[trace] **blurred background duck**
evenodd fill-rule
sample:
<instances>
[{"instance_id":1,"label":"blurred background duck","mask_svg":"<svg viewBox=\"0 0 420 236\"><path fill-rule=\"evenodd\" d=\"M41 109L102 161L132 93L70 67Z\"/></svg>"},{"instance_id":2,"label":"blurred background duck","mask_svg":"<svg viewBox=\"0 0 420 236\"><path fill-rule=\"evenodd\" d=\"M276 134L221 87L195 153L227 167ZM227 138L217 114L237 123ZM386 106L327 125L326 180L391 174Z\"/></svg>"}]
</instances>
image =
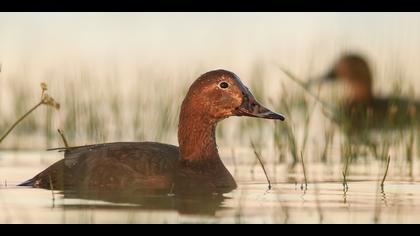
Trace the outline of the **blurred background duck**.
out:
<instances>
[{"instance_id":1,"label":"blurred background duck","mask_svg":"<svg viewBox=\"0 0 420 236\"><path fill-rule=\"evenodd\" d=\"M384 97L376 96L373 92L374 81L371 70L367 61L360 55L351 53L342 55L327 73L319 79L310 81L310 84L316 84L328 82L344 82L347 84L348 94L339 106L338 111L334 114L336 119L343 125L347 125L351 128L390 129L409 127L419 123L420 103L412 99L396 96L390 96Z\"/></svg>"}]
</instances>

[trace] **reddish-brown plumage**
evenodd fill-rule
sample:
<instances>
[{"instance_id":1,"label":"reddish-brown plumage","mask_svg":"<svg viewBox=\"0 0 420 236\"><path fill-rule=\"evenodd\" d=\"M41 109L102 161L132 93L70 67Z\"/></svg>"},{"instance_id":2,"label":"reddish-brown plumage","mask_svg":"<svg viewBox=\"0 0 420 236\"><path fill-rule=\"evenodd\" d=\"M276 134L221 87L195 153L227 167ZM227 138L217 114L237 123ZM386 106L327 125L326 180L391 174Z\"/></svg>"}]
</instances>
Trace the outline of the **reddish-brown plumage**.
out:
<instances>
[{"instance_id":1,"label":"reddish-brown plumage","mask_svg":"<svg viewBox=\"0 0 420 236\"><path fill-rule=\"evenodd\" d=\"M68 190L122 190L145 191L152 190L166 192L172 191L176 193L186 192L203 193L223 193L231 191L237 187L236 183L231 175L222 162L218 153L215 137L215 130L218 122L230 116L250 116L271 119L284 119L282 115L272 112L258 103L250 92L242 83L236 75L231 72L223 70L215 70L207 73L199 77L191 86L181 106L178 131L179 148L171 145L151 142L125 143L112 143L59 149L65 152L65 158L50 167L22 185L43 188L50 188Z\"/></svg>"},{"instance_id":2,"label":"reddish-brown plumage","mask_svg":"<svg viewBox=\"0 0 420 236\"><path fill-rule=\"evenodd\" d=\"M371 103L374 98L373 91L373 83L372 74L368 64L361 56L354 54L349 54L341 57L338 61L333 70L332 74L338 79L346 81L350 86L351 92L351 96L349 99L349 103L353 103L362 104Z\"/></svg>"},{"instance_id":3,"label":"reddish-brown plumage","mask_svg":"<svg viewBox=\"0 0 420 236\"><path fill-rule=\"evenodd\" d=\"M345 126L349 125L349 132L357 131L357 134L362 129L391 129L409 127L420 124L417 122L420 117L420 102L408 98L396 96L381 97L375 95L373 89L374 83L373 76L368 63L362 56L355 54L346 54L341 56L327 75L323 78L332 81L344 81L348 86L349 90L349 94L341 105L338 114L339 116L337 120L342 121Z\"/></svg>"}]
</instances>

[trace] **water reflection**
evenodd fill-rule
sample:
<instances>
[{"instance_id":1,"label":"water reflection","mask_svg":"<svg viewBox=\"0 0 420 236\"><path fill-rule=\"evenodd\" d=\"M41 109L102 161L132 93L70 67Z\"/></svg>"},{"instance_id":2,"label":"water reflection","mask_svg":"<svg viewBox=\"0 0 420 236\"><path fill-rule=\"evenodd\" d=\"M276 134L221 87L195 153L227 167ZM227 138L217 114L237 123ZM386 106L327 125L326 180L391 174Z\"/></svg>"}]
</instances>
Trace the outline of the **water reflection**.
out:
<instances>
[{"instance_id":1,"label":"water reflection","mask_svg":"<svg viewBox=\"0 0 420 236\"><path fill-rule=\"evenodd\" d=\"M93 191L89 192L83 191L65 191L60 193L64 199L73 200L79 199L84 200L90 200L85 203L78 204L72 203L67 203L62 205L63 208L78 209L90 208L92 205L92 201L101 201L108 202L105 204L100 204L95 208L114 209L118 209L122 208L127 209L158 210L176 210L179 214L198 215L203 215L214 216L217 210L226 209L228 208L223 206L223 202L228 198L220 194L210 195L173 195L161 193L128 192L99 192Z\"/></svg>"}]
</instances>

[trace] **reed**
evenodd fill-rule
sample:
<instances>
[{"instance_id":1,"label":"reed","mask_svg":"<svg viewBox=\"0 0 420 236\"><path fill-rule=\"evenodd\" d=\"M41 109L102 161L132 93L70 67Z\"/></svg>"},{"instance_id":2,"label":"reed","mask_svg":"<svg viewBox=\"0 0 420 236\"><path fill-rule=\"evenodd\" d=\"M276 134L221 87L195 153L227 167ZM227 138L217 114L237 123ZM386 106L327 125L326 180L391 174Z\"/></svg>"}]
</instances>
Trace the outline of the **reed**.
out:
<instances>
[{"instance_id":1,"label":"reed","mask_svg":"<svg viewBox=\"0 0 420 236\"><path fill-rule=\"evenodd\" d=\"M303 152L301 152L301 161L302 169L304 176L304 182L305 188L303 189L307 190L308 188L308 182L307 177L305 164L304 159Z\"/></svg>"},{"instance_id":2,"label":"reed","mask_svg":"<svg viewBox=\"0 0 420 236\"><path fill-rule=\"evenodd\" d=\"M348 184L348 179L347 177L349 172L349 168L354 156L353 157L352 148L350 144L349 144L344 147L345 150L344 151L345 164L343 172L342 170L343 182L343 187L345 191L347 191L349 187Z\"/></svg>"},{"instance_id":3,"label":"reed","mask_svg":"<svg viewBox=\"0 0 420 236\"><path fill-rule=\"evenodd\" d=\"M322 105L324 112L325 110L324 115L333 120L334 120L334 108L328 103L322 100L319 96L319 93L318 95L312 92L308 87L306 83L299 79L292 73L288 70L284 68L281 66L277 67L289 78L298 85L308 94L314 99Z\"/></svg>"},{"instance_id":4,"label":"reed","mask_svg":"<svg viewBox=\"0 0 420 236\"><path fill-rule=\"evenodd\" d=\"M412 177L413 177L413 171L414 165L413 161L414 149L415 133L414 129L411 129L410 132L407 143L406 144L406 161L408 162L409 166L409 176Z\"/></svg>"},{"instance_id":5,"label":"reed","mask_svg":"<svg viewBox=\"0 0 420 236\"><path fill-rule=\"evenodd\" d=\"M296 165L299 162L298 153L297 139L294 132L290 122L293 120L291 111L288 105L285 101L286 100L281 101L285 111L285 113L289 118L284 124L290 151L293 158L293 161L292 166ZM287 93L284 85L283 87L283 91L286 95Z\"/></svg>"},{"instance_id":6,"label":"reed","mask_svg":"<svg viewBox=\"0 0 420 236\"><path fill-rule=\"evenodd\" d=\"M321 155L321 162L326 163L327 161L328 152L329 152L332 146L333 140L334 142L335 129L334 125L330 125L330 127L326 128L324 136L324 144Z\"/></svg>"},{"instance_id":7,"label":"reed","mask_svg":"<svg viewBox=\"0 0 420 236\"><path fill-rule=\"evenodd\" d=\"M60 136L61 137L64 144L66 148L69 147L68 141L67 140L65 136L63 131L60 129L57 130Z\"/></svg>"},{"instance_id":8,"label":"reed","mask_svg":"<svg viewBox=\"0 0 420 236\"><path fill-rule=\"evenodd\" d=\"M309 105L306 102L305 108L304 129L303 127L304 132L303 135L302 148L300 149L304 150L306 149L307 141L308 141L310 124L311 118L316 107L316 104L312 106L311 105L312 109L308 108Z\"/></svg>"},{"instance_id":9,"label":"reed","mask_svg":"<svg viewBox=\"0 0 420 236\"><path fill-rule=\"evenodd\" d=\"M46 93L47 89L47 85L45 83L41 83L41 100L33 107L12 124L10 128L2 135L0 139L0 143L12 132L14 128L27 117L34 111L39 107L42 105L50 106L55 108L58 109L60 108L60 104L55 101L51 96Z\"/></svg>"},{"instance_id":10,"label":"reed","mask_svg":"<svg viewBox=\"0 0 420 236\"><path fill-rule=\"evenodd\" d=\"M255 145L253 141L251 141L251 145L253 149L255 156L256 157L258 161L261 166L265 176L268 183L268 190L271 190L272 188L271 182L269 177L268 176L267 172L264 166L264 164L261 157L260 151L257 150Z\"/></svg>"},{"instance_id":11,"label":"reed","mask_svg":"<svg viewBox=\"0 0 420 236\"><path fill-rule=\"evenodd\" d=\"M389 155L387 160L385 172L381 182L381 185L380 185L383 191L384 185L384 184L386 180L388 174L391 158L391 156Z\"/></svg>"},{"instance_id":12,"label":"reed","mask_svg":"<svg viewBox=\"0 0 420 236\"><path fill-rule=\"evenodd\" d=\"M278 163L282 163L288 160L286 158L287 156L287 146L289 142L288 136L283 134L290 132L288 130L289 127L279 123L275 121L273 121L273 138L274 146L277 157L274 161L278 161ZM285 108L283 108L283 103L288 103L284 101L280 102L275 102L277 101L271 98L270 98L269 101L273 105L275 110L285 110ZM283 100L287 100L286 96L283 96Z\"/></svg>"}]
</instances>

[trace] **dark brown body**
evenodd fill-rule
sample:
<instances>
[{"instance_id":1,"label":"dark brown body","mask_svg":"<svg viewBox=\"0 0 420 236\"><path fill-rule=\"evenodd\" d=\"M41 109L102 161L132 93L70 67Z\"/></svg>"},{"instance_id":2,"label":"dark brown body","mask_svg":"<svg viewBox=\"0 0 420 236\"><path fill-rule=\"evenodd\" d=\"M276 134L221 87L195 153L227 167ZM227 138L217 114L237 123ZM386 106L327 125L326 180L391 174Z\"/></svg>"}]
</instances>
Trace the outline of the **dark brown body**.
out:
<instances>
[{"instance_id":1,"label":"dark brown body","mask_svg":"<svg viewBox=\"0 0 420 236\"><path fill-rule=\"evenodd\" d=\"M337 113L337 119L341 124L349 126L349 129L379 129L384 130L388 129L391 130L408 128L420 125L420 104L414 101L410 101L409 99L399 98L379 98L375 97L368 103L346 103L342 105Z\"/></svg>"},{"instance_id":2,"label":"dark brown body","mask_svg":"<svg viewBox=\"0 0 420 236\"><path fill-rule=\"evenodd\" d=\"M385 97L376 96L373 92L374 80L368 62L361 56L357 54L345 54L335 63L333 67L321 80L338 81L346 82L349 86L350 93L343 104L339 104L340 108L337 115L338 121L347 126L350 130L357 129L396 129L409 127L420 124L420 102L402 97L391 96Z\"/></svg>"},{"instance_id":3,"label":"dark brown body","mask_svg":"<svg viewBox=\"0 0 420 236\"><path fill-rule=\"evenodd\" d=\"M172 145L150 142L134 142L130 143L111 143L61 149L65 152L65 158L51 166L30 180L23 184L41 188L60 190L66 190L107 191L112 190L123 191L128 190L145 192L149 191L167 193L185 192L194 189L198 192L217 192L221 193L228 192L236 188L236 183L221 161L215 162L191 163L187 161L181 161L179 157L179 148Z\"/></svg>"}]
</instances>

